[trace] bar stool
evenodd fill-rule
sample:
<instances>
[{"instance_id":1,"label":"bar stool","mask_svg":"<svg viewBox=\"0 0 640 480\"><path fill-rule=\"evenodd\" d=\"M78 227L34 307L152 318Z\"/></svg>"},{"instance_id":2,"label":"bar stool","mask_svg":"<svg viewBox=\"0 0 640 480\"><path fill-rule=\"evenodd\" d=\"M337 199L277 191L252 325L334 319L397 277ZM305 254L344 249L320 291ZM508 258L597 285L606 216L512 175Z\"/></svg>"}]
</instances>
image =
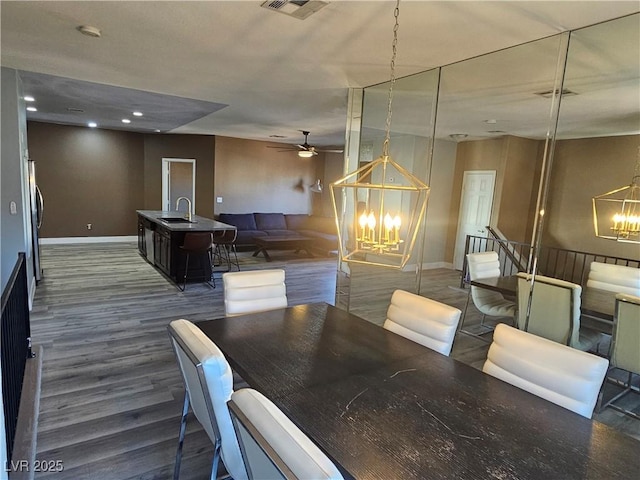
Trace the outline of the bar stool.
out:
<instances>
[{"instance_id":1,"label":"bar stool","mask_svg":"<svg viewBox=\"0 0 640 480\"><path fill-rule=\"evenodd\" d=\"M215 264L222 264L223 262L227 264L227 272L231 271L232 265L235 265L239 272L240 270L235 242L237 237L237 230L235 229L219 231L213 232L214 256ZM232 261L230 254L232 251L234 255L235 261Z\"/></svg>"},{"instance_id":2,"label":"bar stool","mask_svg":"<svg viewBox=\"0 0 640 480\"><path fill-rule=\"evenodd\" d=\"M206 254L209 262L209 266L211 273L210 280L205 282L214 288L215 288L215 279L212 272L212 262L213 234L210 232L190 232L185 234L183 245L179 247L185 253L186 257L184 276L182 287L179 287L181 291L185 291L189 265L189 259L191 254Z\"/></svg>"}]
</instances>

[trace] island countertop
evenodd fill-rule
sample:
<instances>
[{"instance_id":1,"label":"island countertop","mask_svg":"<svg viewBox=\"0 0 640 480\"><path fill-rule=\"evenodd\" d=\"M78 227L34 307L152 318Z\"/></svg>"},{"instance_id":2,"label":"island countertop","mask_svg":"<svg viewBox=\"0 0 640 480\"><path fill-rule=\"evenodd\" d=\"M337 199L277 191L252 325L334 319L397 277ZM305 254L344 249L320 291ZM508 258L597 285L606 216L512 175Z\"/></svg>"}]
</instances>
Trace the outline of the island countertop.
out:
<instances>
[{"instance_id":1,"label":"island countertop","mask_svg":"<svg viewBox=\"0 0 640 480\"><path fill-rule=\"evenodd\" d=\"M190 223L184 216L184 212L172 211L164 211L136 210L137 214L159 225L168 230L178 232L208 232L224 230L236 230L235 226L223 223L209 218L193 215ZM183 219L183 221L171 221L166 219Z\"/></svg>"}]
</instances>

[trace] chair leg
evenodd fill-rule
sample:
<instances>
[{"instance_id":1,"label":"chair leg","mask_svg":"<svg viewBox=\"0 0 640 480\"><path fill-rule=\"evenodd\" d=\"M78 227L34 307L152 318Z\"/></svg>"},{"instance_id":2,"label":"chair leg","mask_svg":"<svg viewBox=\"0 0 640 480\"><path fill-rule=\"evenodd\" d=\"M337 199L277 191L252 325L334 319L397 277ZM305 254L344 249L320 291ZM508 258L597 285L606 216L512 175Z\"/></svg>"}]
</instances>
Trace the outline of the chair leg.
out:
<instances>
[{"instance_id":1,"label":"chair leg","mask_svg":"<svg viewBox=\"0 0 640 480\"><path fill-rule=\"evenodd\" d=\"M215 289L216 288L215 279L213 271L213 256L212 251L210 248L207 252L209 261L210 271L210 279L207 283Z\"/></svg>"},{"instance_id":2,"label":"chair leg","mask_svg":"<svg viewBox=\"0 0 640 480\"><path fill-rule=\"evenodd\" d=\"M458 324L457 333L461 332L463 328L464 321L465 321L470 299L470 292L468 292L468 294L464 309L460 320Z\"/></svg>"},{"instance_id":3,"label":"chair leg","mask_svg":"<svg viewBox=\"0 0 640 480\"><path fill-rule=\"evenodd\" d=\"M214 455L212 463L212 465L211 480L215 480L217 479L217 475L220 457L221 442L218 438L214 446Z\"/></svg>"},{"instance_id":4,"label":"chair leg","mask_svg":"<svg viewBox=\"0 0 640 480\"><path fill-rule=\"evenodd\" d=\"M185 388L185 394L182 414L179 435L179 440L177 449L175 462L173 479L178 480L180 468L182 451L186 428L186 424L189 407L189 399L188 392Z\"/></svg>"},{"instance_id":5,"label":"chair leg","mask_svg":"<svg viewBox=\"0 0 640 480\"><path fill-rule=\"evenodd\" d=\"M604 409L608 407L639 420L640 420L640 415L632 411L623 408L613 403L630 392L640 393L632 386L633 372L628 372L628 377L626 385L623 381L613 380L613 379L609 382L616 385L625 387L623 391L618 393L603 405L602 404L603 397L605 386L608 381L608 373L616 367L610 367L608 371L599 394L598 401L596 405L596 412L601 413Z\"/></svg>"},{"instance_id":6,"label":"chair leg","mask_svg":"<svg viewBox=\"0 0 640 480\"><path fill-rule=\"evenodd\" d=\"M183 284L181 288L179 287L181 291L185 291L186 287L188 271L189 259L189 253L187 253L186 256L185 269L183 281Z\"/></svg>"},{"instance_id":7,"label":"chair leg","mask_svg":"<svg viewBox=\"0 0 640 480\"><path fill-rule=\"evenodd\" d=\"M238 270L239 272L240 270L240 268L238 259L237 254L237 250L235 244L232 244L229 248L233 251L235 259L235 264Z\"/></svg>"}]
</instances>

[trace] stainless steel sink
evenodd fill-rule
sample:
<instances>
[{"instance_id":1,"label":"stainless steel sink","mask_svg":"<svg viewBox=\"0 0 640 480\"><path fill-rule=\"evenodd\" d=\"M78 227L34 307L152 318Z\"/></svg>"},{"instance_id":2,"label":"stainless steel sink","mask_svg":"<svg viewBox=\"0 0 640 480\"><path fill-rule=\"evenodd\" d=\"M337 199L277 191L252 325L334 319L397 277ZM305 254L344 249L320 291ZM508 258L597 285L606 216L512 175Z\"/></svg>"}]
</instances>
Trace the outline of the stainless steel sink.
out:
<instances>
[{"instance_id":1,"label":"stainless steel sink","mask_svg":"<svg viewBox=\"0 0 640 480\"><path fill-rule=\"evenodd\" d=\"M183 217L159 217L158 220L168 223L198 223L195 221L191 221Z\"/></svg>"}]
</instances>

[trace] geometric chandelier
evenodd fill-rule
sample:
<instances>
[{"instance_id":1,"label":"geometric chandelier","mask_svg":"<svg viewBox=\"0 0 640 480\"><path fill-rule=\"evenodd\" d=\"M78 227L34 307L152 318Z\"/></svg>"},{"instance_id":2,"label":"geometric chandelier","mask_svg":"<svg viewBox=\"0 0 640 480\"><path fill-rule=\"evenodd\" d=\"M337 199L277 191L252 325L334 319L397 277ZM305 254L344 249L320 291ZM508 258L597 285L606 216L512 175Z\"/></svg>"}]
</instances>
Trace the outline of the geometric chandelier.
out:
<instances>
[{"instance_id":1,"label":"geometric chandelier","mask_svg":"<svg viewBox=\"0 0 640 480\"><path fill-rule=\"evenodd\" d=\"M399 8L399 0L394 11L395 23L393 31L392 55L385 132L381 156L334 182L330 186L331 197L338 230L340 258L343 262L367 264L401 269L405 266L411 256L426 208L430 187L405 168L392 159L389 153L393 90L395 79L395 60L396 56Z\"/></svg>"},{"instance_id":2,"label":"geometric chandelier","mask_svg":"<svg viewBox=\"0 0 640 480\"><path fill-rule=\"evenodd\" d=\"M628 243L640 243L640 146L638 152L638 158L631 184L601 195L592 198L594 227L596 236L602 238Z\"/></svg>"}]
</instances>

